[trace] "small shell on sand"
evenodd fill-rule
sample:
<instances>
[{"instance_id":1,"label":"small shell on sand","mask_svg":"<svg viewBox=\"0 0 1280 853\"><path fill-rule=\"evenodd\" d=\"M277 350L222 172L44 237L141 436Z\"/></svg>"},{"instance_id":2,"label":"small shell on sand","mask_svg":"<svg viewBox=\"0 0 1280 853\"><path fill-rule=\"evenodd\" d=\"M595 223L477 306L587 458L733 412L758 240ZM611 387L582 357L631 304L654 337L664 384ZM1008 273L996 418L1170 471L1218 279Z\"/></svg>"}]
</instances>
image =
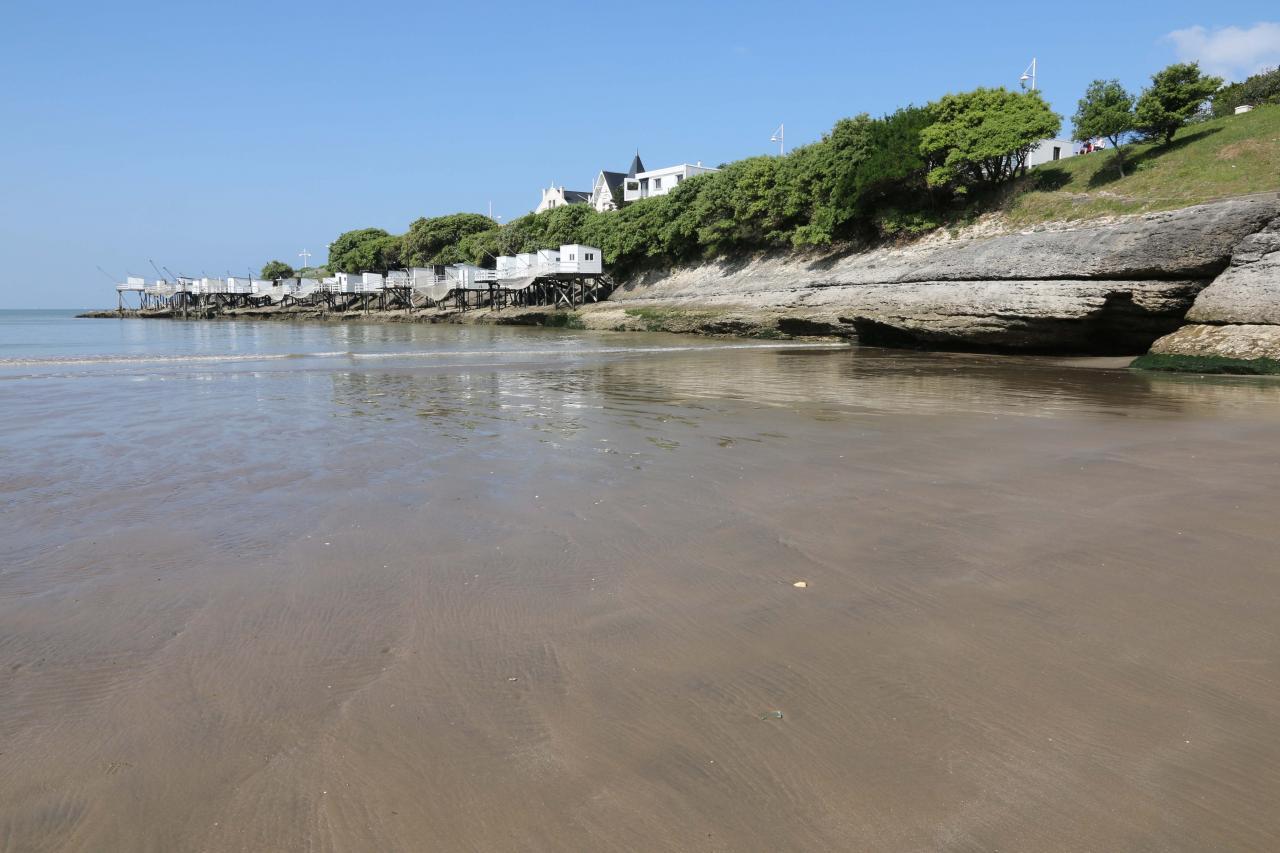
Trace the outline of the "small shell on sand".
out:
<instances>
[{"instance_id":1,"label":"small shell on sand","mask_svg":"<svg viewBox=\"0 0 1280 853\"><path fill-rule=\"evenodd\" d=\"M796 581L792 584L795 588L804 589L808 587L807 581L801 580Z\"/></svg>"}]
</instances>

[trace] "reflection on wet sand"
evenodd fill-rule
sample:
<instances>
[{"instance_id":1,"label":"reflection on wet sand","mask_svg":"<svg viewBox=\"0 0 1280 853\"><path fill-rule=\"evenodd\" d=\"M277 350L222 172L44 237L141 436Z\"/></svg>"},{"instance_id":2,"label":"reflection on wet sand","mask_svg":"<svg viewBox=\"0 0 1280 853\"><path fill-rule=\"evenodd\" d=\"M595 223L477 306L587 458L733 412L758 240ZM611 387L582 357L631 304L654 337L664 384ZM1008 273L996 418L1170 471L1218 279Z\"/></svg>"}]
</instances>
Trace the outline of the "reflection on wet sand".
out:
<instances>
[{"instance_id":1,"label":"reflection on wet sand","mask_svg":"<svg viewBox=\"0 0 1280 853\"><path fill-rule=\"evenodd\" d=\"M419 358L136 372L10 383L0 417L0 753L0 850L369 850L1270 849L1280 846L1280 752L1271 725L1280 708L1273 529L1279 494L1280 383L1149 376L1018 359L841 350L694 351L424 362Z\"/></svg>"}]
</instances>

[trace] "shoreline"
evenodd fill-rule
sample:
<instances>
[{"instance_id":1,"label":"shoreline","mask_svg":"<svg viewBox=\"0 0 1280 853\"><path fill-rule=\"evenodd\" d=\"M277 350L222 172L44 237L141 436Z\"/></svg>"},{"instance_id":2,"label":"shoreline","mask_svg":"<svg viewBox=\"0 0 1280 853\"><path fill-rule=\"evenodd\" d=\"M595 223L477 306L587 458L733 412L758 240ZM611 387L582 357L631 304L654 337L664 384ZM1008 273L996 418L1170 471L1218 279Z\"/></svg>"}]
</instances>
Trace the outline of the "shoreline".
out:
<instances>
[{"instance_id":1,"label":"shoreline","mask_svg":"<svg viewBox=\"0 0 1280 853\"><path fill-rule=\"evenodd\" d=\"M707 338L757 340L842 342L857 346L859 337L852 328L835 326L791 312L727 306L648 306L637 308L606 302L570 310L552 310L542 307L445 311L425 309L411 313L403 309L334 313L305 308L267 309L238 309L207 317L186 318L190 322L262 321L266 322L370 325L388 323L521 326L578 331L653 332ZM906 351L966 353L1014 358L1031 355L1062 358L1108 359L1110 367L1124 368L1141 353L1123 355L1071 352L1034 353L975 349L952 349L913 347L889 347ZM167 310L147 311L127 309L122 313L115 310L91 310L76 315L77 319L146 319L184 321L178 313Z\"/></svg>"},{"instance_id":2,"label":"shoreline","mask_svg":"<svg viewBox=\"0 0 1280 853\"><path fill-rule=\"evenodd\" d=\"M403 309L333 313L307 308L263 309L236 309L211 316L185 318L189 321L211 322L244 321L343 323L361 324L408 323L466 325L510 325L587 331L656 332L704 337L758 340L804 340L858 342L857 332L790 312L720 306L667 306L625 307L615 303L604 302L571 310L548 309L544 307L447 311L425 309L411 313ZM1064 358L1102 358L1127 362L1118 366L1141 372L1256 377L1280 375L1280 362L1269 358L1226 358L1214 356L1061 352L1028 353L985 349L951 349L918 347L890 347L919 352L963 352L1010 357L1033 355ZM170 310L147 311L90 310L76 315L77 319L143 319L184 320L178 313Z\"/></svg>"}]
</instances>

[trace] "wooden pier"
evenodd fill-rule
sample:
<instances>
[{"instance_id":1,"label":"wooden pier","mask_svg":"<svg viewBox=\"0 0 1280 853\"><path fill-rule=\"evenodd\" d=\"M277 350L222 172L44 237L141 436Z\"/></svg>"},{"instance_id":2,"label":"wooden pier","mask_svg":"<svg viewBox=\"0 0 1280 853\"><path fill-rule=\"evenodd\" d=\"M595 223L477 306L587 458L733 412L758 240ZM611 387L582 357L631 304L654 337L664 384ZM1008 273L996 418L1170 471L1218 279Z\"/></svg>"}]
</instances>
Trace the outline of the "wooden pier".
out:
<instances>
[{"instance_id":1,"label":"wooden pier","mask_svg":"<svg viewBox=\"0 0 1280 853\"><path fill-rule=\"evenodd\" d=\"M259 293L202 292L177 286L118 287L118 314L167 310L185 317L212 318L229 311L272 306L314 308L333 314L398 310L413 311L428 308L462 311L546 306L555 309L570 309L607 299L615 285L607 273L552 272L515 279L500 279L488 271L483 280L456 284L436 298L412 286L388 286L375 291L343 292L325 288L303 293L264 294ZM126 304L126 294L137 294L137 307Z\"/></svg>"},{"instance_id":2,"label":"wooden pier","mask_svg":"<svg viewBox=\"0 0 1280 853\"><path fill-rule=\"evenodd\" d=\"M585 304L603 301L613 290L614 284L606 274L551 273L533 277L531 281L515 286L506 285L499 279L488 282L481 286L455 288L445 299L451 299L451 306L460 312L482 308L499 309L517 307L549 306L556 309L571 309Z\"/></svg>"}]
</instances>

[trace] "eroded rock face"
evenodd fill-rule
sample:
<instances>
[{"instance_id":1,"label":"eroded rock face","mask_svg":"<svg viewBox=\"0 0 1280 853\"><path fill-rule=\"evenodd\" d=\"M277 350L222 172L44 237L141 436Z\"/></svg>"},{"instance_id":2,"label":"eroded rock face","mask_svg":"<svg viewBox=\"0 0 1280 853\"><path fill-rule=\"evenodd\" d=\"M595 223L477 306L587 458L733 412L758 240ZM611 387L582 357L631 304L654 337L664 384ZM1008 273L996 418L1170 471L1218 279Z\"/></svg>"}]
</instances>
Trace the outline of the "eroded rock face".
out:
<instances>
[{"instance_id":1,"label":"eroded rock face","mask_svg":"<svg viewBox=\"0 0 1280 853\"><path fill-rule=\"evenodd\" d=\"M1280 218L1276 218L1267 227L1239 241L1227 269L1199 293L1187 315L1189 324L1152 343L1151 352L1161 354L1252 359L1257 358L1280 359Z\"/></svg>"},{"instance_id":2,"label":"eroded rock face","mask_svg":"<svg viewBox=\"0 0 1280 853\"><path fill-rule=\"evenodd\" d=\"M1266 358L1280 360L1280 325L1268 324L1243 324L1223 325L1189 324L1158 340L1151 347L1151 353L1160 354L1247 359Z\"/></svg>"},{"instance_id":3,"label":"eroded rock face","mask_svg":"<svg viewBox=\"0 0 1280 853\"><path fill-rule=\"evenodd\" d=\"M616 290L610 301L633 305L704 306L785 313L791 320L844 329L868 342L948 348L1111 353L1144 351L1155 339L1178 328L1199 292L1229 264L1233 249L1280 216L1280 196L1234 200L1100 224L1051 228L1034 232L889 249L817 260L792 256L713 263L638 277ZM1254 241L1261 253L1270 243Z\"/></svg>"},{"instance_id":4,"label":"eroded rock face","mask_svg":"<svg viewBox=\"0 0 1280 853\"><path fill-rule=\"evenodd\" d=\"M1187 316L1187 320L1194 323L1280 325L1280 221L1276 221L1263 231L1244 239L1234 253L1230 266L1199 295Z\"/></svg>"}]
</instances>

